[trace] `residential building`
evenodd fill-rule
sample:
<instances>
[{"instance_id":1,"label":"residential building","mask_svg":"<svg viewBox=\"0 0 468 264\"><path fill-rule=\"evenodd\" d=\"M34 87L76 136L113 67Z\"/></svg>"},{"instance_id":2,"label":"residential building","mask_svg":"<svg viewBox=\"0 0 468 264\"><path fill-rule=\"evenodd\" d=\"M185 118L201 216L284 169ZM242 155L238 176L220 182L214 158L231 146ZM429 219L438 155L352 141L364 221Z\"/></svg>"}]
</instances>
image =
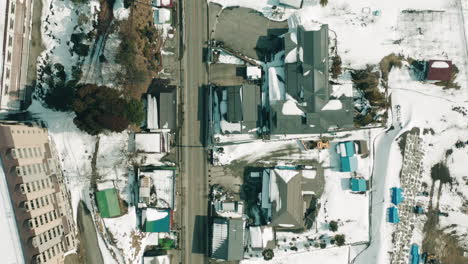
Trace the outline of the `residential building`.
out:
<instances>
[{"instance_id":1,"label":"residential building","mask_svg":"<svg viewBox=\"0 0 468 264\"><path fill-rule=\"evenodd\" d=\"M64 252L76 249L76 228L70 203L70 195L63 181L63 176L58 162L53 144L49 139L47 130L39 127L16 123L0 123L0 156L9 192L24 257L26 263L64 263Z\"/></svg>"},{"instance_id":2,"label":"residential building","mask_svg":"<svg viewBox=\"0 0 468 264\"><path fill-rule=\"evenodd\" d=\"M134 134L135 150L136 152L149 153L165 153L169 152L170 144L169 145L171 134L162 132L140 132Z\"/></svg>"},{"instance_id":3,"label":"residential building","mask_svg":"<svg viewBox=\"0 0 468 264\"><path fill-rule=\"evenodd\" d=\"M169 233L171 229L172 215L172 211L169 209L164 209L146 208L142 210L142 229L144 232L159 233Z\"/></svg>"},{"instance_id":4,"label":"residential building","mask_svg":"<svg viewBox=\"0 0 468 264\"><path fill-rule=\"evenodd\" d=\"M427 80L444 81L449 81L452 77L453 66L451 61L447 60L430 60L427 64L428 69L427 70Z\"/></svg>"},{"instance_id":5,"label":"residential building","mask_svg":"<svg viewBox=\"0 0 468 264\"><path fill-rule=\"evenodd\" d=\"M99 212L102 218L109 218L116 217L121 215L121 210L119 200L117 193L117 190L114 188L106 188L108 189L103 189L96 192L96 199Z\"/></svg>"},{"instance_id":6,"label":"residential building","mask_svg":"<svg viewBox=\"0 0 468 264\"><path fill-rule=\"evenodd\" d=\"M174 209L175 205L175 170L171 168L151 167L140 167L138 170L139 183L138 204L138 208L145 208Z\"/></svg>"},{"instance_id":7,"label":"residential building","mask_svg":"<svg viewBox=\"0 0 468 264\"><path fill-rule=\"evenodd\" d=\"M261 207L267 219L271 221L270 225L278 228L287 229L303 229L305 224L305 214L307 209L307 205L309 205L313 195L311 191L311 179L302 176L303 171L286 169L265 169L262 178L262 192L260 195L261 203Z\"/></svg>"},{"instance_id":8,"label":"residential building","mask_svg":"<svg viewBox=\"0 0 468 264\"><path fill-rule=\"evenodd\" d=\"M242 260L244 255L244 249L245 223L243 219L214 218L213 222L212 233L211 256L212 258L221 259L225 260L230 261Z\"/></svg>"},{"instance_id":9,"label":"residential building","mask_svg":"<svg viewBox=\"0 0 468 264\"><path fill-rule=\"evenodd\" d=\"M353 129L353 103L352 98L341 97L337 99L330 100L331 89L329 83L329 50L328 25L321 25L320 28L307 29L302 26L293 27L284 37L285 55L284 78L284 90L279 87L281 82L274 67L269 69L269 100L270 104L269 119L270 134L313 134L346 128Z\"/></svg>"},{"instance_id":10,"label":"residential building","mask_svg":"<svg viewBox=\"0 0 468 264\"><path fill-rule=\"evenodd\" d=\"M0 12L0 18L0 32L3 36L4 41L0 43L0 109L13 110L19 110L23 107L26 96L26 88L29 53L29 48L33 2L32 0L12 0L8 1L1 1L0 5L4 5Z\"/></svg>"},{"instance_id":11,"label":"residential building","mask_svg":"<svg viewBox=\"0 0 468 264\"><path fill-rule=\"evenodd\" d=\"M147 95L147 117L146 128L150 131L154 132L159 131L174 132L176 128L177 95L175 86L167 85L168 86L153 84L150 89L151 91Z\"/></svg>"},{"instance_id":12,"label":"residential building","mask_svg":"<svg viewBox=\"0 0 468 264\"><path fill-rule=\"evenodd\" d=\"M259 249L263 249L268 248L272 249L276 246L275 232L274 232L272 227L268 226L250 226L248 230L250 234L249 236L250 238L250 246L254 249L258 250Z\"/></svg>"},{"instance_id":13,"label":"residential building","mask_svg":"<svg viewBox=\"0 0 468 264\"><path fill-rule=\"evenodd\" d=\"M213 96L214 100L213 109L214 133L217 134L245 134L255 132L260 125L261 105L261 95L260 86L253 84L245 83L245 84L234 86L221 86L213 89Z\"/></svg>"}]
</instances>

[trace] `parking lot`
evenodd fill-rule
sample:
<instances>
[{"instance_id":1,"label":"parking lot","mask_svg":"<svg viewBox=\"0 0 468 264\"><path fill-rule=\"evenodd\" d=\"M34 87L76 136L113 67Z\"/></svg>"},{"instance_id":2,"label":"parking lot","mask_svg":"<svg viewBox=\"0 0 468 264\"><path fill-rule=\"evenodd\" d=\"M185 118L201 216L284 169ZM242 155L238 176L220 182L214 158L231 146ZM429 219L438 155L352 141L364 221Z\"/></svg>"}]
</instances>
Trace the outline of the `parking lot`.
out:
<instances>
[{"instance_id":1,"label":"parking lot","mask_svg":"<svg viewBox=\"0 0 468 264\"><path fill-rule=\"evenodd\" d=\"M282 40L276 37L285 33L288 29L287 21L281 22L275 22L267 19L262 14L247 8L227 8L222 10L218 5L210 4L210 18L211 38L222 42L226 47L239 52L251 58L262 61L264 53L279 51L282 47Z\"/></svg>"}]
</instances>

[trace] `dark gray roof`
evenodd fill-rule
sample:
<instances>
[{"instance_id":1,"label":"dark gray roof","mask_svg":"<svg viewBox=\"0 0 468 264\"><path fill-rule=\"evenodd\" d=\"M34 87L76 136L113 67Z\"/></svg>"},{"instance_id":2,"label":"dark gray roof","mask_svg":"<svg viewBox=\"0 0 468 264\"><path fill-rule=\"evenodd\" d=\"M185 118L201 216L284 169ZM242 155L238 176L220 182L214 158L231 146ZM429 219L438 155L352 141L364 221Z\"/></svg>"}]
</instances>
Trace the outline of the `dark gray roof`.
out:
<instances>
[{"instance_id":1,"label":"dark gray roof","mask_svg":"<svg viewBox=\"0 0 468 264\"><path fill-rule=\"evenodd\" d=\"M279 195L280 193L281 206L279 210L276 209L277 204L273 203L272 213L272 220L271 224L275 226L279 226L281 224L294 225L290 228L304 228L304 202L301 191L302 191L301 181L302 177L301 174L297 174L286 183L283 178L276 174L276 182L278 187ZM273 174L277 172L272 171Z\"/></svg>"},{"instance_id":2,"label":"dark gray roof","mask_svg":"<svg viewBox=\"0 0 468 264\"><path fill-rule=\"evenodd\" d=\"M319 31L307 31L301 26L297 28L297 45L290 39L290 34L285 36L285 47L286 55L293 50L294 47L297 46L297 57L296 62L285 64L286 91L299 102L306 102L306 112L319 112L329 100L330 92L328 81L328 25L322 25Z\"/></svg>"},{"instance_id":3,"label":"dark gray roof","mask_svg":"<svg viewBox=\"0 0 468 264\"><path fill-rule=\"evenodd\" d=\"M315 113L305 113L305 116L291 115L283 115L282 110L283 104L280 103L270 106L271 110L270 119L270 129L272 134L314 134L328 132L331 126L336 126L340 129L350 129L354 127L353 120L354 112L352 98L340 98L342 105L342 109L338 110L326 110Z\"/></svg>"},{"instance_id":4,"label":"dark gray roof","mask_svg":"<svg viewBox=\"0 0 468 264\"><path fill-rule=\"evenodd\" d=\"M212 243L220 243L219 247L210 254L214 258L228 260L230 261L235 260L242 260L244 253L244 233L245 231L243 219L241 219L214 218L213 233L213 239ZM217 225L220 229L227 228L226 238L224 235L219 235L220 233L224 233L225 230L215 230ZM223 239L223 241L214 241L218 239Z\"/></svg>"},{"instance_id":5,"label":"dark gray roof","mask_svg":"<svg viewBox=\"0 0 468 264\"><path fill-rule=\"evenodd\" d=\"M227 94L227 114L226 121L233 123L236 123L243 120L243 118L242 113L243 113L242 109L241 94L240 92L241 86L232 86L226 88Z\"/></svg>"},{"instance_id":6,"label":"dark gray roof","mask_svg":"<svg viewBox=\"0 0 468 264\"><path fill-rule=\"evenodd\" d=\"M162 128L166 128L164 124L167 124L167 128L174 130L176 129L176 116L177 102L177 98L176 89L173 89L169 91L160 92L158 95L158 105L159 127Z\"/></svg>"},{"instance_id":7,"label":"dark gray roof","mask_svg":"<svg viewBox=\"0 0 468 264\"><path fill-rule=\"evenodd\" d=\"M246 130L250 130L258 126L259 115L261 107L261 93L259 85L249 84L244 84L242 88L242 104L243 120L242 124Z\"/></svg>"}]
</instances>

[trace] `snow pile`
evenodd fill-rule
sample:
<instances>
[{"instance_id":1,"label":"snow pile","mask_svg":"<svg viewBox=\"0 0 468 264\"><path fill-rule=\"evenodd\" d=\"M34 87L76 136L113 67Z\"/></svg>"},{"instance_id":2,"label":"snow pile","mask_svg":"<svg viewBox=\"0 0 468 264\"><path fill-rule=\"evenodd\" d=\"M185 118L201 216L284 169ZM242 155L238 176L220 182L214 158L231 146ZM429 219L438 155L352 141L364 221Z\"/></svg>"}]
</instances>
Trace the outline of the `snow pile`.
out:
<instances>
[{"instance_id":1,"label":"snow pile","mask_svg":"<svg viewBox=\"0 0 468 264\"><path fill-rule=\"evenodd\" d=\"M152 208L148 208L147 210L146 208L146 220L149 221L156 221L164 218L168 216L168 212L167 211L163 211L156 209Z\"/></svg>"},{"instance_id":2,"label":"snow pile","mask_svg":"<svg viewBox=\"0 0 468 264\"><path fill-rule=\"evenodd\" d=\"M305 113L297 106L297 102L293 99L289 99L283 104L282 109L282 114L285 115L304 115Z\"/></svg>"},{"instance_id":3,"label":"snow pile","mask_svg":"<svg viewBox=\"0 0 468 264\"><path fill-rule=\"evenodd\" d=\"M218 63L230 64L243 65L244 63L245 62L235 56L231 55L224 51L220 51L219 57L218 59Z\"/></svg>"},{"instance_id":4,"label":"snow pile","mask_svg":"<svg viewBox=\"0 0 468 264\"><path fill-rule=\"evenodd\" d=\"M432 63L431 66L433 68L448 68L450 67L448 63L444 61L436 61Z\"/></svg>"},{"instance_id":5,"label":"snow pile","mask_svg":"<svg viewBox=\"0 0 468 264\"><path fill-rule=\"evenodd\" d=\"M294 170L287 170L275 169L273 170L274 174L278 175L285 183L288 183L292 178L298 174L298 171Z\"/></svg>"},{"instance_id":6,"label":"snow pile","mask_svg":"<svg viewBox=\"0 0 468 264\"><path fill-rule=\"evenodd\" d=\"M301 172L303 177L309 179L315 179L316 175L316 171L314 170L302 170Z\"/></svg>"},{"instance_id":7,"label":"snow pile","mask_svg":"<svg viewBox=\"0 0 468 264\"><path fill-rule=\"evenodd\" d=\"M330 100L322 109L322 111L329 110L338 110L342 109L342 102L339 100Z\"/></svg>"},{"instance_id":8,"label":"snow pile","mask_svg":"<svg viewBox=\"0 0 468 264\"><path fill-rule=\"evenodd\" d=\"M113 9L114 18L117 20L127 20L130 14L130 8L126 9L124 6L124 1L122 0L116 0L114 4Z\"/></svg>"}]
</instances>

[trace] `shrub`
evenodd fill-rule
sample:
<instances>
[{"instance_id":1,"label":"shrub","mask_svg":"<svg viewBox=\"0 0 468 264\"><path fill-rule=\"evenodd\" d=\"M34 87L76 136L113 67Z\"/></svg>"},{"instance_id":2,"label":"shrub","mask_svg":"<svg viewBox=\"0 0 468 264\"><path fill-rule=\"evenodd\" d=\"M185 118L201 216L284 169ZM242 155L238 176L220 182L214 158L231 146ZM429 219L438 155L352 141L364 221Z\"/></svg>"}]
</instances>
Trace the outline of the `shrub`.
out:
<instances>
[{"instance_id":1,"label":"shrub","mask_svg":"<svg viewBox=\"0 0 468 264\"><path fill-rule=\"evenodd\" d=\"M341 75L342 71L342 66L341 68L342 62L340 56L336 55L338 56L334 56L332 60L332 69L331 67L332 78L335 79L340 75Z\"/></svg>"},{"instance_id":2,"label":"shrub","mask_svg":"<svg viewBox=\"0 0 468 264\"><path fill-rule=\"evenodd\" d=\"M337 247L338 246L343 246L345 243L345 235L341 234L337 234L337 236L336 234L334 238L336 242Z\"/></svg>"},{"instance_id":3,"label":"shrub","mask_svg":"<svg viewBox=\"0 0 468 264\"><path fill-rule=\"evenodd\" d=\"M326 6L328 4L328 0L320 0L320 5L322 6Z\"/></svg>"},{"instance_id":4,"label":"shrub","mask_svg":"<svg viewBox=\"0 0 468 264\"><path fill-rule=\"evenodd\" d=\"M140 101L133 98L132 98L127 101L124 112L124 117L132 123L137 124L141 124L145 117L145 113L143 103Z\"/></svg>"},{"instance_id":5,"label":"shrub","mask_svg":"<svg viewBox=\"0 0 468 264\"><path fill-rule=\"evenodd\" d=\"M274 253L272 249L265 249L262 253L262 254L264 258L264 260L269 260L273 259L274 255Z\"/></svg>"},{"instance_id":6,"label":"shrub","mask_svg":"<svg viewBox=\"0 0 468 264\"><path fill-rule=\"evenodd\" d=\"M338 229L338 223L335 221L330 221L329 225L329 229L333 232L336 232Z\"/></svg>"}]
</instances>

